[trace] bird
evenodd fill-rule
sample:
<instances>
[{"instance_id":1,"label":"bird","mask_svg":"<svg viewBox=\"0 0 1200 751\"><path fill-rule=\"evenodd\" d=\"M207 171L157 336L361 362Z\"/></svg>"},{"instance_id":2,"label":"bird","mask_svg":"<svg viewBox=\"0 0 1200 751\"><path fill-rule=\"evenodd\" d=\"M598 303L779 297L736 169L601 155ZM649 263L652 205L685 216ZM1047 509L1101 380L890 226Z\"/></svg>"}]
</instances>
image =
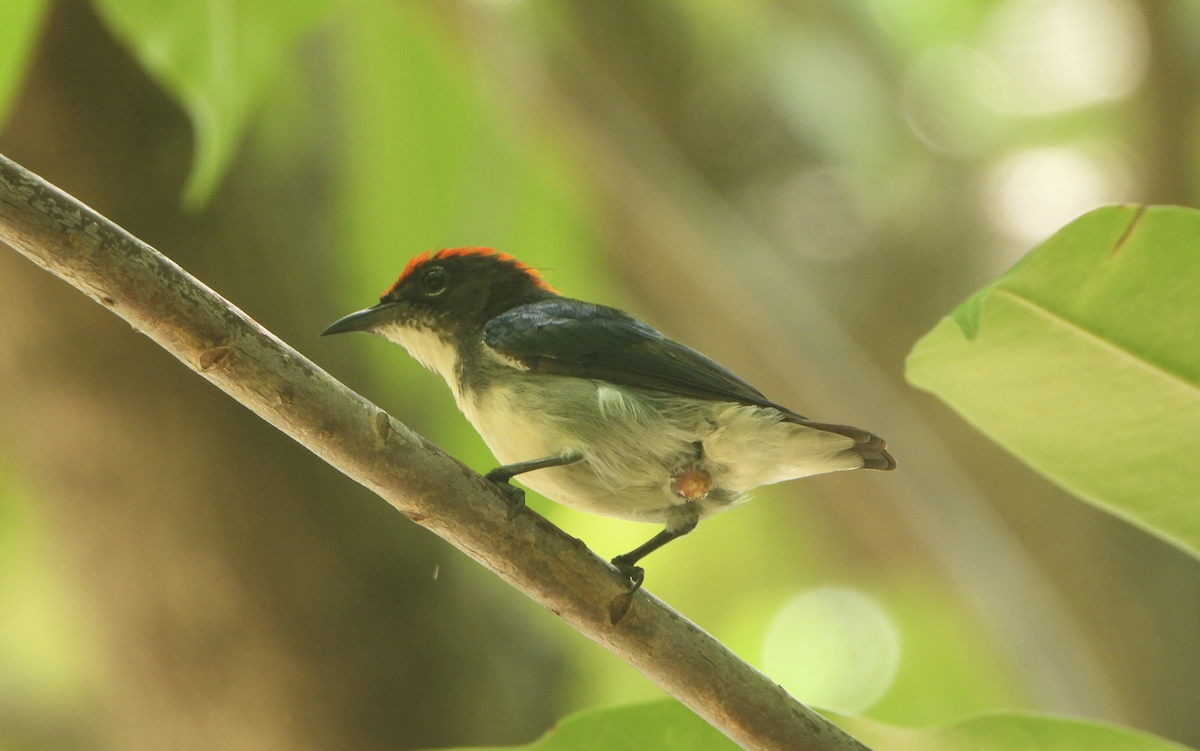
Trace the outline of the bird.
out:
<instances>
[{"instance_id":1,"label":"bird","mask_svg":"<svg viewBox=\"0 0 1200 751\"><path fill-rule=\"evenodd\" d=\"M509 518L514 520L524 507L524 491L510 483L513 478L551 500L585 512L632 521L663 524L663 529L641 546L610 560L637 591L644 581L643 557L693 530L699 521L745 502L754 488L822 473L857 469L892 470L897 466L883 439L861 428L813 421L771 400L730 370L618 309L562 296L539 272L508 254L480 246L427 251L412 258L376 304L335 321L321 335L368 331L403 347L414 360L445 378L459 408L501 464L486 474L509 498Z\"/></svg>"}]
</instances>

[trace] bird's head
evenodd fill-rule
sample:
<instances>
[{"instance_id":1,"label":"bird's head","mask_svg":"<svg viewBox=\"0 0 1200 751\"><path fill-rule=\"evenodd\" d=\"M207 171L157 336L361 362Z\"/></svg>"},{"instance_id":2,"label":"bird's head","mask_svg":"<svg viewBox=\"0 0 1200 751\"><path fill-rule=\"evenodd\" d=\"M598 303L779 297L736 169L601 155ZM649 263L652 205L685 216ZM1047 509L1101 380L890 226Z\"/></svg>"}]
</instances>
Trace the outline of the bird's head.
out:
<instances>
[{"instance_id":1,"label":"bird's head","mask_svg":"<svg viewBox=\"0 0 1200 751\"><path fill-rule=\"evenodd\" d=\"M378 304L351 314L335 322L322 332L321 336L358 331L375 333L407 346L414 332L432 333L445 342L454 343L481 330L488 320L517 306L559 295L538 272L510 256L488 248L468 247L423 253L410 260L396 282L382 295Z\"/></svg>"}]
</instances>

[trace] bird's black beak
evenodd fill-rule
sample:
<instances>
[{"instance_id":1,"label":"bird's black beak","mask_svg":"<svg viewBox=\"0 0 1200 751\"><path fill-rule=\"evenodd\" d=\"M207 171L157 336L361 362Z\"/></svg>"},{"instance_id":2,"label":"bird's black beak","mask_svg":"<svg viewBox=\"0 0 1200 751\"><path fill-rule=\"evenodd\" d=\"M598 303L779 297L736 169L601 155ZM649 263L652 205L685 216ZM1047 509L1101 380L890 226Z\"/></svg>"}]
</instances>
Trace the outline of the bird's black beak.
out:
<instances>
[{"instance_id":1,"label":"bird's black beak","mask_svg":"<svg viewBox=\"0 0 1200 751\"><path fill-rule=\"evenodd\" d=\"M324 336L359 331L369 331L377 325L388 318L398 304L394 302L384 302L369 308L352 313L336 321L321 332L320 336Z\"/></svg>"}]
</instances>

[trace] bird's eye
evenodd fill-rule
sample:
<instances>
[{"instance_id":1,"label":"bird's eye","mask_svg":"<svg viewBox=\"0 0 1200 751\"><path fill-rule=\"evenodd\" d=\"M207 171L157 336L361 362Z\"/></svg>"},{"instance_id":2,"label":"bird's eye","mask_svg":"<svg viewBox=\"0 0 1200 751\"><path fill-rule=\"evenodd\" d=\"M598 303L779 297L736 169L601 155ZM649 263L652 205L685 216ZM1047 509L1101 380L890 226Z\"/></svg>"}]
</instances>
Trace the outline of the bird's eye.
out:
<instances>
[{"instance_id":1,"label":"bird's eye","mask_svg":"<svg viewBox=\"0 0 1200 751\"><path fill-rule=\"evenodd\" d=\"M440 267L433 267L426 272L422 277L421 282L424 293L428 296L435 296L445 291L447 283L447 275L444 269Z\"/></svg>"}]
</instances>

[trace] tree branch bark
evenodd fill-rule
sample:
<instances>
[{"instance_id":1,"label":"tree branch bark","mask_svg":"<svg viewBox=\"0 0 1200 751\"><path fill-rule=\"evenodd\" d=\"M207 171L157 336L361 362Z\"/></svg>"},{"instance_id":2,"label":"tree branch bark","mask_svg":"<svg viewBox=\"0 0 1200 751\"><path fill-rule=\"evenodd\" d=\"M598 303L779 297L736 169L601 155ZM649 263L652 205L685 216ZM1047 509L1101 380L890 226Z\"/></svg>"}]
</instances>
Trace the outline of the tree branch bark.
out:
<instances>
[{"instance_id":1,"label":"tree branch bark","mask_svg":"<svg viewBox=\"0 0 1200 751\"><path fill-rule=\"evenodd\" d=\"M630 598L627 581L582 544L528 509L512 523L506 520L507 502L489 482L446 454L313 364L163 255L65 193L0 154L0 239L130 323L203 377L343 473L380 495L401 513L447 540L575 628L631 665L745 749L769 751L866 751L866 747L805 706L695 625L643 589Z\"/></svg>"}]
</instances>

